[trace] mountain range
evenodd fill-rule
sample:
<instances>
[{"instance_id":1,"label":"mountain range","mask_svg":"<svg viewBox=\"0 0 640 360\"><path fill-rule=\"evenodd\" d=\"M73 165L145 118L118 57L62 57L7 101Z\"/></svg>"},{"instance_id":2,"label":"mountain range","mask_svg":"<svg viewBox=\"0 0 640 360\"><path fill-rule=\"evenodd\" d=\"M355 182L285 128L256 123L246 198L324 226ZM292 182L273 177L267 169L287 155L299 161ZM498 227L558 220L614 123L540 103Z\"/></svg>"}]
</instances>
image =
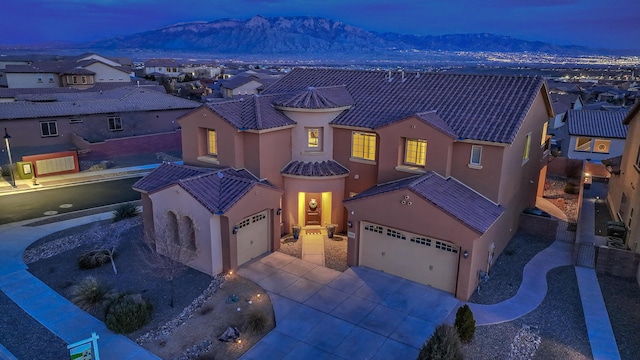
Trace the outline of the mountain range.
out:
<instances>
[{"instance_id":1,"label":"mountain range","mask_svg":"<svg viewBox=\"0 0 640 360\"><path fill-rule=\"evenodd\" d=\"M325 18L313 17L287 17L267 18L260 16L255 16L249 19L225 19L208 22L198 22L180 23L144 32L97 41L85 44L86 48L117 50L141 49L146 50L202 52L224 54L303 55L335 55L356 54L361 55L387 53L432 51L462 52L523 52L546 53L560 55L580 55L606 53L606 51L571 45L564 46L538 41L530 41L492 34L461 34L430 36L406 35L394 33L376 33Z\"/></svg>"}]
</instances>

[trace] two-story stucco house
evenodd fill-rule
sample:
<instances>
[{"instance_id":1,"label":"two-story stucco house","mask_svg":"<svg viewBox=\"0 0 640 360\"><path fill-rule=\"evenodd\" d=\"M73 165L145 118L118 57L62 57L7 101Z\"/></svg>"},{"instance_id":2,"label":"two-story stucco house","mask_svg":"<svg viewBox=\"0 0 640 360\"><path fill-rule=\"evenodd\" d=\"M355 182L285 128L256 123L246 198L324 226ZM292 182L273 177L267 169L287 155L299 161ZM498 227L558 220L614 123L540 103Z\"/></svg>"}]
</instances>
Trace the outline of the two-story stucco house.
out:
<instances>
[{"instance_id":1,"label":"two-story stucco house","mask_svg":"<svg viewBox=\"0 0 640 360\"><path fill-rule=\"evenodd\" d=\"M348 236L347 264L371 267L447 291L462 299L468 299L477 285L479 271L486 271L517 230L521 210L534 205L547 171L543 159L548 154L546 128L553 113L544 81L538 77L440 74L316 69L296 69L257 95L204 105L181 118L184 166L165 164L133 186L142 192L146 229L166 220L178 226L181 217L194 218L199 222L195 242L202 260L191 265L213 273L230 270L263 253L279 249L279 236L297 224L306 229L334 224ZM255 178L242 177L224 167L249 171Z\"/></svg>"},{"instance_id":2,"label":"two-story stucco house","mask_svg":"<svg viewBox=\"0 0 640 360\"><path fill-rule=\"evenodd\" d=\"M569 139L566 153L568 158L586 160L598 163L605 159L621 155L623 151L626 135L627 137L627 126L622 123L627 112L619 111L587 110L568 110L566 116L567 128Z\"/></svg>"},{"instance_id":3,"label":"two-story stucco house","mask_svg":"<svg viewBox=\"0 0 640 360\"><path fill-rule=\"evenodd\" d=\"M623 153L620 162L620 168L612 172L609 182L607 199L612 212L618 221L624 222L627 227L626 245L633 251L640 252L640 243L638 235L640 232L640 222L635 219L640 208L640 190L637 188L640 183L640 104L636 104L624 119L624 124L628 126L628 131Z\"/></svg>"},{"instance_id":4,"label":"two-story stucco house","mask_svg":"<svg viewBox=\"0 0 640 360\"><path fill-rule=\"evenodd\" d=\"M7 65L5 71L8 88L45 88L68 87L80 89L88 89L99 83L130 83L130 66L124 65L114 60L95 54L86 54L75 57L62 57L56 60L35 61L22 65Z\"/></svg>"}]
</instances>

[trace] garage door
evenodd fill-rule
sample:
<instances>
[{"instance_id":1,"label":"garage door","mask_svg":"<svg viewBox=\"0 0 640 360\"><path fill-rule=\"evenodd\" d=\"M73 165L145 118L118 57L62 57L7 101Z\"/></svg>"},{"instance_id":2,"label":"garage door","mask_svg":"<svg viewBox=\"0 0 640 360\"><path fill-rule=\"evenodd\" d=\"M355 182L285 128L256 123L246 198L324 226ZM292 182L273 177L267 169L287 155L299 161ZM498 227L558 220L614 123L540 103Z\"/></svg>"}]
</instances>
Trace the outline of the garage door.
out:
<instances>
[{"instance_id":1,"label":"garage door","mask_svg":"<svg viewBox=\"0 0 640 360\"><path fill-rule=\"evenodd\" d=\"M268 210L248 217L237 224L238 228L238 231L236 235L237 241L237 249L238 265L241 265L254 258L261 255L269 250L269 231Z\"/></svg>"},{"instance_id":2,"label":"garage door","mask_svg":"<svg viewBox=\"0 0 640 360\"><path fill-rule=\"evenodd\" d=\"M372 223L362 222L360 232L360 265L366 266L440 289L454 294L455 290L459 255L459 248L451 243L433 239Z\"/></svg>"}]
</instances>

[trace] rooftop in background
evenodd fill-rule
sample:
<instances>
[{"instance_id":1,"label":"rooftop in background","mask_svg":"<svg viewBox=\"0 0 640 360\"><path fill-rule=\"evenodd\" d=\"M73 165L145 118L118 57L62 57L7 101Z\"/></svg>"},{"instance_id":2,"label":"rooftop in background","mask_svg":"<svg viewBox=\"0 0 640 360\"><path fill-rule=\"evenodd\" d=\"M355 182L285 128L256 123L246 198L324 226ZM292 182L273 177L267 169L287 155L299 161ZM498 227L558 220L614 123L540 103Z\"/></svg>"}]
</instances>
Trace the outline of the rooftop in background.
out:
<instances>
[{"instance_id":1,"label":"rooftop in background","mask_svg":"<svg viewBox=\"0 0 640 360\"><path fill-rule=\"evenodd\" d=\"M569 135L625 139L627 135L627 126L622 123L628 113L624 111L581 110L568 110L567 116L568 131Z\"/></svg>"}]
</instances>

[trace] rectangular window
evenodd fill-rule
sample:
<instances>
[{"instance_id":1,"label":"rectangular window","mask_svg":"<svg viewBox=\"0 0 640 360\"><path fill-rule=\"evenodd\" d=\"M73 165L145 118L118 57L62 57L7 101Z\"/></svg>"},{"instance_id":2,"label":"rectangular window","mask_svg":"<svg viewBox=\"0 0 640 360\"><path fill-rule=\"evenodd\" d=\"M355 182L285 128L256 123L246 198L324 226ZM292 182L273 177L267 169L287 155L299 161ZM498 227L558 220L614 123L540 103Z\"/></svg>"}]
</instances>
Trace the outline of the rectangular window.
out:
<instances>
[{"instance_id":1,"label":"rectangular window","mask_svg":"<svg viewBox=\"0 0 640 360\"><path fill-rule=\"evenodd\" d=\"M588 137L577 137L576 142L575 151L591 152L592 140L592 138Z\"/></svg>"},{"instance_id":2,"label":"rectangular window","mask_svg":"<svg viewBox=\"0 0 640 360\"><path fill-rule=\"evenodd\" d=\"M57 123L56 121L48 121L46 122L40 122L41 132L41 136L44 137L49 137L58 136Z\"/></svg>"},{"instance_id":3,"label":"rectangular window","mask_svg":"<svg viewBox=\"0 0 640 360\"><path fill-rule=\"evenodd\" d=\"M207 129L207 150L208 154L213 156L217 156L218 152L217 151L217 134L215 130L213 130L209 129L208 131Z\"/></svg>"},{"instance_id":4,"label":"rectangular window","mask_svg":"<svg viewBox=\"0 0 640 360\"><path fill-rule=\"evenodd\" d=\"M595 139L594 144L593 152L598 153L609 153L610 147L610 140L602 139Z\"/></svg>"},{"instance_id":5,"label":"rectangular window","mask_svg":"<svg viewBox=\"0 0 640 360\"><path fill-rule=\"evenodd\" d=\"M541 146L545 144L547 140L548 122L545 122L543 125L542 135L541 142Z\"/></svg>"},{"instance_id":6,"label":"rectangular window","mask_svg":"<svg viewBox=\"0 0 640 360\"><path fill-rule=\"evenodd\" d=\"M353 158L357 158L367 160L375 161L376 139L376 135L371 133L357 132L352 132L352 150L351 154Z\"/></svg>"},{"instance_id":7,"label":"rectangular window","mask_svg":"<svg viewBox=\"0 0 640 360\"><path fill-rule=\"evenodd\" d=\"M404 160L405 164L423 166L426 164L426 156L427 144L426 140L410 139L406 139L405 146L405 156Z\"/></svg>"},{"instance_id":8,"label":"rectangular window","mask_svg":"<svg viewBox=\"0 0 640 360\"><path fill-rule=\"evenodd\" d=\"M77 84L78 83L77 76L72 76L72 82L73 84Z\"/></svg>"},{"instance_id":9,"label":"rectangular window","mask_svg":"<svg viewBox=\"0 0 640 360\"><path fill-rule=\"evenodd\" d=\"M82 84L86 84L87 83L86 76L82 76L81 78Z\"/></svg>"},{"instance_id":10,"label":"rectangular window","mask_svg":"<svg viewBox=\"0 0 640 360\"><path fill-rule=\"evenodd\" d=\"M308 128L306 129L307 137L307 149L311 151L321 151L322 149L322 132L320 128Z\"/></svg>"},{"instance_id":11,"label":"rectangular window","mask_svg":"<svg viewBox=\"0 0 640 360\"><path fill-rule=\"evenodd\" d=\"M108 120L108 127L109 131L121 131L122 129L122 121L120 117L109 117Z\"/></svg>"},{"instance_id":12,"label":"rectangular window","mask_svg":"<svg viewBox=\"0 0 640 360\"><path fill-rule=\"evenodd\" d=\"M523 155L523 162L525 162L529 159L530 155L531 136L530 132L529 134L526 135L525 144Z\"/></svg>"},{"instance_id":13,"label":"rectangular window","mask_svg":"<svg viewBox=\"0 0 640 360\"><path fill-rule=\"evenodd\" d=\"M482 146L474 145L473 145L471 149L470 165L480 166L481 164Z\"/></svg>"}]
</instances>

